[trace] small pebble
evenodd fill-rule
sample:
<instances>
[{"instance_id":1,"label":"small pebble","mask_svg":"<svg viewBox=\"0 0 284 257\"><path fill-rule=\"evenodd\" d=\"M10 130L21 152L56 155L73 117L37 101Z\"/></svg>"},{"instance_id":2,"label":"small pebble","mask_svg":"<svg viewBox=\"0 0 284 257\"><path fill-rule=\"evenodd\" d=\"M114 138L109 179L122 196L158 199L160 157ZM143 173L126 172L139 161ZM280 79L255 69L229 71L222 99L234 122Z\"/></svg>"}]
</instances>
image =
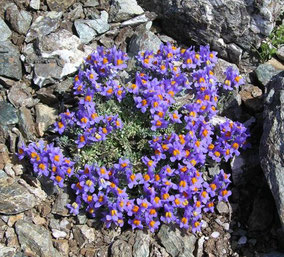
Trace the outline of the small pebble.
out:
<instances>
[{"instance_id":1,"label":"small pebble","mask_svg":"<svg viewBox=\"0 0 284 257\"><path fill-rule=\"evenodd\" d=\"M55 229L52 229L52 233L53 237L57 239L60 238L64 238L68 235L67 234L66 232Z\"/></svg>"},{"instance_id":2,"label":"small pebble","mask_svg":"<svg viewBox=\"0 0 284 257\"><path fill-rule=\"evenodd\" d=\"M220 233L216 231L212 233L211 236L211 237L216 238L218 238L220 234Z\"/></svg>"},{"instance_id":3,"label":"small pebble","mask_svg":"<svg viewBox=\"0 0 284 257\"><path fill-rule=\"evenodd\" d=\"M240 239L238 240L238 244L241 245L246 244L247 240L247 237L245 236L244 236L240 237Z\"/></svg>"}]
</instances>

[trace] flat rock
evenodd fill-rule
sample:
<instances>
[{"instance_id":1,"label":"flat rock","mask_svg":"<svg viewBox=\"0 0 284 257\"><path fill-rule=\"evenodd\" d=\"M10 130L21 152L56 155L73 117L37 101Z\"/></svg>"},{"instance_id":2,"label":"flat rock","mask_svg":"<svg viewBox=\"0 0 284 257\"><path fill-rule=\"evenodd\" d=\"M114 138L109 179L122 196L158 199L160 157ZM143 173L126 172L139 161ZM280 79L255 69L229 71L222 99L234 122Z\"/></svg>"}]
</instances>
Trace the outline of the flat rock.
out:
<instances>
[{"instance_id":1,"label":"flat rock","mask_svg":"<svg viewBox=\"0 0 284 257\"><path fill-rule=\"evenodd\" d=\"M263 170L275 200L276 205L282 226L284 232L284 172L283 174L284 166L284 157L283 153L284 145L284 72L280 72L277 76L273 78L265 88L265 102L263 118L264 118L263 132L259 149L261 166Z\"/></svg>"},{"instance_id":2,"label":"flat rock","mask_svg":"<svg viewBox=\"0 0 284 257\"><path fill-rule=\"evenodd\" d=\"M8 215L17 214L33 208L36 205L46 198L46 194L39 188L35 188L28 185L24 180L20 179L14 179L10 178L2 171L0 171L0 213Z\"/></svg>"},{"instance_id":3,"label":"flat rock","mask_svg":"<svg viewBox=\"0 0 284 257\"><path fill-rule=\"evenodd\" d=\"M70 216L69 211L69 210L66 206L70 201L69 195L61 190L60 190L58 195L53 205L52 209L52 213L55 214L62 216Z\"/></svg>"},{"instance_id":4,"label":"flat rock","mask_svg":"<svg viewBox=\"0 0 284 257\"><path fill-rule=\"evenodd\" d=\"M256 112L260 112L263 108L263 102L262 95L263 95L262 91L259 87L252 85L244 85L246 86L242 86L241 90L239 93L243 102L245 106L252 110Z\"/></svg>"},{"instance_id":5,"label":"flat rock","mask_svg":"<svg viewBox=\"0 0 284 257\"><path fill-rule=\"evenodd\" d=\"M62 16L62 12L58 12L52 11L46 13L42 16L37 17L35 21L32 24L29 30L25 40L28 43L37 38L39 38L40 39L54 31L58 28L60 24L60 20Z\"/></svg>"},{"instance_id":6,"label":"flat rock","mask_svg":"<svg viewBox=\"0 0 284 257\"><path fill-rule=\"evenodd\" d=\"M43 257L48 257L52 256L56 257L60 257L62 256L53 246L51 237L48 230L42 226L32 224L32 223L26 221L20 220L15 224L16 233L17 233L21 248L25 251L27 249L28 249L38 256Z\"/></svg>"},{"instance_id":7,"label":"flat rock","mask_svg":"<svg viewBox=\"0 0 284 257\"><path fill-rule=\"evenodd\" d=\"M77 32L82 42L86 44L88 43L95 38L95 36L103 33L109 30L110 27L108 23L108 14L105 10L101 12L101 16L99 19L87 20L76 20L74 23Z\"/></svg>"},{"instance_id":8,"label":"flat rock","mask_svg":"<svg viewBox=\"0 0 284 257\"><path fill-rule=\"evenodd\" d=\"M150 238L149 234L144 233L142 230L137 230L136 233L134 241L135 240L132 250L133 250L133 257L148 257L150 252Z\"/></svg>"},{"instance_id":9,"label":"flat rock","mask_svg":"<svg viewBox=\"0 0 284 257\"><path fill-rule=\"evenodd\" d=\"M16 248L12 247L8 247L2 244L0 244L0 256L5 257L15 257L16 252Z\"/></svg>"},{"instance_id":10,"label":"flat rock","mask_svg":"<svg viewBox=\"0 0 284 257\"><path fill-rule=\"evenodd\" d=\"M136 0L114 0L112 4L110 9L110 13L111 21L118 22L124 21L129 19L135 16L142 14L145 11L138 5Z\"/></svg>"},{"instance_id":11,"label":"flat rock","mask_svg":"<svg viewBox=\"0 0 284 257\"><path fill-rule=\"evenodd\" d=\"M2 18L0 18L0 41L6 41L12 34L11 30L9 28Z\"/></svg>"},{"instance_id":12,"label":"flat rock","mask_svg":"<svg viewBox=\"0 0 284 257\"><path fill-rule=\"evenodd\" d=\"M48 128L51 125L56 121L57 115L58 114L57 110L46 105L42 104L38 104L35 106L36 114L36 127L37 131L40 136L43 136L44 133Z\"/></svg>"},{"instance_id":13,"label":"flat rock","mask_svg":"<svg viewBox=\"0 0 284 257\"><path fill-rule=\"evenodd\" d=\"M0 124L3 125L11 125L16 124L18 123L18 119L17 110L9 103L2 101L0 101Z\"/></svg>"},{"instance_id":14,"label":"flat rock","mask_svg":"<svg viewBox=\"0 0 284 257\"><path fill-rule=\"evenodd\" d=\"M51 11L65 11L67 9L75 3L75 0L48 0L46 1L48 6Z\"/></svg>"},{"instance_id":15,"label":"flat rock","mask_svg":"<svg viewBox=\"0 0 284 257\"><path fill-rule=\"evenodd\" d=\"M60 71L59 77L62 78L68 75L75 73L82 62L84 57L87 55L82 51L78 49L81 43L81 40L70 32L64 29L57 32L52 33L44 38L45 39L40 41L39 46L43 57L48 58L59 56L63 65L62 69Z\"/></svg>"},{"instance_id":16,"label":"flat rock","mask_svg":"<svg viewBox=\"0 0 284 257\"><path fill-rule=\"evenodd\" d=\"M157 235L162 244L165 248L166 250L172 257L183 256L193 257L193 252L195 248L196 237L192 234L186 234L182 235L180 230L177 227L175 230L171 229L168 225L163 224L160 229Z\"/></svg>"},{"instance_id":17,"label":"flat rock","mask_svg":"<svg viewBox=\"0 0 284 257\"><path fill-rule=\"evenodd\" d=\"M9 22L11 25L12 29L21 34L23 34L25 35L29 29L30 25L32 21L32 17L30 13L24 10L19 10L15 4L11 4L6 10L6 18Z\"/></svg>"},{"instance_id":18,"label":"flat rock","mask_svg":"<svg viewBox=\"0 0 284 257\"><path fill-rule=\"evenodd\" d=\"M21 107L22 106L32 107L34 103L34 101L30 91L31 91L24 83L18 82L13 85L9 91L8 96L9 101L17 108Z\"/></svg>"},{"instance_id":19,"label":"flat rock","mask_svg":"<svg viewBox=\"0 0 284 257\"><path fill-rule=\"evenodd\" d=\"M21 64L19 51L18 48L9 41L5 41L1 42L0 40L0 50L1 48L0 55L0 76L8 77L9 78L20 80L22 77L22 68Z\"/></svg>"}]
</instances>

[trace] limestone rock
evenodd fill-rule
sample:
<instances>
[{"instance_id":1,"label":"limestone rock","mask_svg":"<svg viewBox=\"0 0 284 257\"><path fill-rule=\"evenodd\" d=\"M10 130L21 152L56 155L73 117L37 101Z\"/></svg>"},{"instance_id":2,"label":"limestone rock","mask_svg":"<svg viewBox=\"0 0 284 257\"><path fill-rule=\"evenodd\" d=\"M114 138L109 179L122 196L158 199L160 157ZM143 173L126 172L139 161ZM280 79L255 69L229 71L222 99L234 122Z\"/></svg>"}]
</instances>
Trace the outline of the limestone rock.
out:
<instances>
[{"instance_id":1,"label":"limestone rock","mask_svg":"<svg viewBox=\"0 0 284 257\"><path fill-rule=\"evenodd\" d=\"M58 12L52 11L46 13L42 16L37 17L37 18L32 24L29 30L25 40L28 43L37 38L41 39L57 29L58 28L60 24L60 20L62 16L62 12Z\"/></svg>"},{"instance_id":2,"label":"limestone rock","mask_svg":"<svg viewBox=\"0 0 284 257\"><path fill-rule=\"evenodd\" d=\"M20 56L18 48L9 41L3 41L2 43L0 39L0 50L1 48L0 55L0 76L2 76L14 79L20 80L22 77L22 68L20 58Z\"/></svg>"},{"instance_id":3,"label":"limestone rock","mask_svg":"<svg viewBox=\"0 0 284 257\"><path fill-rule=\"evenodd\" d=\"M32 223L21 220L19 220L15 225L16 231L21 247L24 251L28 249L38 256L43 257L48 257L52 256L57 257L61 257L61 255L53 246L51 237L48 230L47 230L42 226L32 224Z\"/></svg>"},{"instance_id":4,"label":"limestone rock","mask_svg":"<svg viewBox=\"0 0 284 257\"><path fill-rule=\"evenodd\" d=\"M144 12L142 8L138 5L136 0L114 0L111 6L110 13L111 20L115 22L119 22L124 21L133 17L134 16L142 14Z\"/></svg>"},{"instance_id":5,"label":"limestone rock","mask_svg":"<svg viewBox=\"0 0 284 257\"><path fill-rule=\"evenodd\" d=\"M108 23L108 14L105 10L101 12L101 16L99 19L89 20L76 20L74 23L77 32L82 42L86 44L88 43L95 38L95 36L103 33L109 30L110 27Z\"/></svg>"},{"instance_id":6,"label":"limestone rock","mask_svg":"<svg viewBox=\"0 0 284 257\"><path fill-rule=\"evenodd\" d=\"M14 179L10 178L2 171L0 171L0 213L10 215L20 213L30 209L46 198L46 194L39 188L35 188L28 185L24 180L20 179Z\"/></svg>"},{"instance_id":7,"label":"limestone rock","mask_svg":"<svg viewBox=\"0 0 284 257\"><path fill-rule=\"evenodd\" d=\"M0 18L0 41L6 41L12 34L11 30L9 28L2 18Z\"/></svg>"},{"instance_id":8,"label":"limestone rock","mask_svg":"<svg viewBox=\"0 0 284 257\"><path fill-rule=\"evenodd\" d=\"M164 224L163 224L160 229L157 235L162 244L165 248L166 250L172 257L183 256L193 257L193 252L195 248L196 237L192 234L188 234L182 235L179 229L177 227L174 231L168 226Z\"/></svg>"},{"instance_id":9,"label":"limestone rock","mask_svg":"<svg viewBox=\"0 0 284 257\"><path fill-rule=\"evenodd\" d=\"M29 28L32 21L32 17L30 13L24 10L18 10L17 6L15 4L11 4L6 10L6 18L9 22L14 30L21 34L26 34Z\"/></svg>"},{"instance_id":10,"label":"limestone rock","mask_svg":"<svg viewBox=\"0 0 284 257\"><path fill-rule=\"evenodd\" d=\"M284 157L283 153L284 145L284 72L280 72L277 76L273 78L265 88L265 95L264 118L263 133L260 145L260 155L261 165L275 200L283 230L284 230L284 172L283 174L284 166Z\"/></svg>"}]
</instances>

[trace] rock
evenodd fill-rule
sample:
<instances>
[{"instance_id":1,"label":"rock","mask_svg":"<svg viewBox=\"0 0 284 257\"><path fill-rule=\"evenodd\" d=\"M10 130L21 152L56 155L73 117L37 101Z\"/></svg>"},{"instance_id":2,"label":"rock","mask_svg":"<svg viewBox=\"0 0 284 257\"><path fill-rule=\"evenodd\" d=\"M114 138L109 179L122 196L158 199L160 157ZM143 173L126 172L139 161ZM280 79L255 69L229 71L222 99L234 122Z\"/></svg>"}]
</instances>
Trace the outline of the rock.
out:
<instances>
[{"instance_id":1,"label":"rock","mask_svg":"<svg viewBox=\"0 0 284 257\"><path fill-rule=\"evenodd\" d=\"M111 6L110 11L110 17L111 21L115 22L119 22L127 20L133 17L134 16L142 14L144 12L142 8L138 5L136 0L114 0Z\"/></svg>"},{"instance_id":2,"label":"rock","mask_svg":"<svg viewBox=\"0 0 284 257\"><path fill-rule=\"evenodd\" d=\"M24 35L28 32L30 25L32 21L32 17L30 13L24 10L18 10L17 6L15 4L11 4L6 10L6 18L11 25L12 29L19 33Z\"/></svg>"},{"instance_id":3,"label":"rock","mask_svg":"<svg viewBox=\"0 0 284 257\"><path fill-rule=\"evenodd\" d=\"M36 225L42 225L46 224L46 222L45 218L43 218L38 215L36 217L35 215L32 219L33 223Z\"/></svg>"},{"instance_id":4,"label":"rock","mask_svg":"<svg viewBox=\"0 0 284 257\"><path fill-rule=\"evenodd\" d=\"M37 17L35 21L32 24L25 39L26 42L28 43L32 41L37 38L41 39L57 29L58 28L60 24L60 20L62 16L62 12L58 12L52 11L46 13L42 16Z\"/></svg>"},{"instance_id":5,"label":"rock","mask_svg":"<svg viewBox=\"0 0 284 257\"><path fill-rule=\"evenodd\" d=\"M228 69L226 68L232 67L235 71L239 72L238 66L225 60L221 58L218 58L218 62L216 64L213 69L214 75L215 77L216 75L217 80L221 82L224 82L226 77L225 72Z\"/></svg>"},{"instance_id":6,"label":"rock","mask_svg":"<svg viewBox=\"0 0 284 257\"><path fill-rule=\"evenodd\" d=\"M58 114L57 110L46 105L42 104L38 104L35 106L36 116L36 128L39 135L39 136L43 136L45 131L47 130L49 126L55 123Z\"/></svg>"},{"instance_id":7,"label":"rock","mask_svg":"<svg viewBox=\"0 0 284 257\"><path fill-rule=\"evenodd\" d=\"M18 241L17 236L13 228L12 229L11 227L7 229L5 233L6 241L6 245L9 247L15 247L15 248L19 246L19 245Z\"/></svg>"},{"instance_id":8,"label":"rock","mask_svg":"<svg viewBox=\"0 0 284 257\"><path fill-rule=\"evenodd\" d=\"M203 247L205 240L205 236L201 236L198 240L198 246L197 250L196 257L203 257Z\"/></svg>"},{"instance_id":9,"label":"rock","mask_svg":"<svg viewBox=\"0 0 284 257\"><path fill-rule=\"evenodd\" d=\"M193 257L193 252L195 248L196 237L192 234L188 234L182 235L179 229L172 230L169 226L163 224L160 229L157 235L157 236L166 250L172 257L183 256Z\"/></svg>"},{"instance_id":10,"label":"rock","mask_svg":"<svg viewBox=\"0 0 284 257\"><path fill-rule=\"evenodd\" d=\"M29 109L24 106L19 109L19 129L25 138L29 139L30 140L34 140L35 138L35 126L32 115L30 109Z\"/></svg>"},{"instance_id":11,"label":"rock","mask_svg":"<svg viewBox=\"0 0 284 257\"><path fill-rule=\"evenodd\" d=\"M5 257L12 257L10 256L14 257L16 252L16 248L11 247L7 247L1 244L0 245L0 256Z\"/></svg>"},{"instance_id":12,"label":"rock","mask_svg":"<svg viewBox=\"0 0 284 257\"><path fill-rule=\"evenodd\" d=\"M75 2L75 0L48 0L46 1L48 6L51 11L64 11L74 4Z\"/></svg>"},{"instance_id":13,"label":"rock","mask_svg":"<svg viewBox=\"0 0 284 257\"><path fill-rule=\"evenodd\" d=\"M11 163L7 163L4 168L5 173L10 177L13 178L15 178L15 174L13 169L12 168L13 165Z\"/></svg>"},{"instance_id":14,"label":"rock","mask_svg":"<svg viewBox=\"0 0 284 257\"><path fill-rule=\"evenodd\" d=\"M31 94L31 89L29 89L26 85L26 84L19 82L18 82L14 84L9 91L8 96L9 101L17 108L21 107L22 106L32 107L34 105L34 101Z\"/></svg>"},{"instance_id":15,"label":"rock","mask_svg":"<svg viewBox=\"0 0 284 257\"><path fill-rule=\"evenodd\" d=\"M95 239L94 229L89 227L86 225L75 225L72 230L73 232L74 238L81 248L87 243L90 243L94 241Z\"/></svg>"},{"instance_id":16,"label":"rock","mask_svg":"<svg viewBox=\"0 0 284 257\"><path fill-rule=\"evenodd\" d=\"M279 47L281 48L278 48L276 53L278 58L282 61L284 61L284 45L283 45L281 46Z\"/></svg>"},{"instance_id":17,"label":"rock","mask_svg":"<svg viewBox=\"0 0 284 257\"><path fill-rule=\"evenodd\" d=\"M133 253L133 257L148 257L150 252L149 246L150 242L150 237L149 235L144 233L142 230L138 230L137 232L136 230L135 242L132 249Z\"/></svg>"},{"instance_id":18,"label":"rock","mask_svg":"<svg viewBox=\"0 0 284 257\"><path fill-rule=\"evenodd\" d=\"M272 65L268 64L260 64L255 71L255 72L260 83L264 86L266 86L270 80L271 80L273 76L277 75L280 71L276 70Z\"/></svg>"},{"instance_id":19,"label":"rock","mask_svg":"<svg viewBox=\"0 0 284 257\"><path fill-rule=\"evenodd\" d=\"M59 250L59 252L63 254L63 256L68 256L69 250L69 246L68 241L63 239L58 239L60 240L56 240L56 242L54 242L55 247Z\"/></svg>"},{"instance_id":20,"label":"rock","mask_svg":"<svg viewBox=\"0 0 284 257\"><path fill-rule=\"evenodd\" d=\"M40 102L41 102L48 105L54 104L58 104L58 99L54 94L54 86L49 86L51 87L47 87L41 88L36 92L37 96L40 100Z\"/></svg>"},{"instance_id":21,"label":"rock","mask_svg":"<svg viewBox=\"0 0 284 257\"><path fill-rule=\"evenodd\" d=\"M2 171L0 171L0 213L4 214L9 215L17 214L30 209L46 198L46 194L39 188L35 188L28 185L24 180L20 179L16 179L8 178L6 174Z\"/></svg>"},{"instance_id":22,"label":"rock","mask_svg":"<svg viewBox=\"0 0 284 257\"><path fill-rule=\"evenodd\" d=\"M40 87L50 84L52 84L55 82L54 79L60 80L62 69L61 65L58 65L58 63L56 59L49 59L47 58L42 60L44 62L40 63L36 63L34 67L34 77L33 79L34 83Z\"/></svg>"},{"instance_id":23,"label":"rock","mask_svg":"<svg viewBox=\"0 0 284 257\"><path fill-rule=\"evenodd\" d=\"M247 243L247 237L245 236L244 236L240 237L240 239L238 240L238 244L241 245L243 245Z\"/></svg>"},{"instance_id":24,"label":"rock","mask_svg":"<svg viewBox=\"0 0 284 257\"><path fill-rule=\"evenodd\" d=\"M0 18L0 42L2 41L6 41L12 34L11 30L9 28L2 18Z\"/></svg>"},{"instance_id":25,"label":"rock","mask_svg":"<svg viewBox=\"0 0 284 257\"><path fill-rule=\"evenodd\" d=\"M62 78L68 75L75 73L82 62L86 55L84 52L78 49L81 43L79 38L68 31L63 29L57 32L52 33L39 42L39 48L41 52L43 57L48 58L56 57L56 56L60 57L63 67L58 77Z\"/></svg>"},{"instance_id":26,"label":"rock","mask_svg":"<svg viewBox=\"0 0 284 257\"><path fill-rule=\"evenodd\" d=\"M0 76L4 76L10 78L20 80L22 77L22 68L21 64L19 51L18 48L9 41L5 41L1 42L0 40L0 50L1 48L0 57Z\"/></svg>"},{"instance_id":27,"label":"rock","mask_svg":"<svg viewBox=\"0 0 284 257\"><path fill-rule=\"evenodd\" d=\"M221 201L220 203L219 201L216 207L219 213L222 214L228 214L229 212L229 208L227 204L227 203Z\"/></svg>"},{"instance_id":28,"label":"rock","mask_svg":"<svg viewBox=\"0 0 284 257\"><path fill-rule=\"evenodd\" d=\"M62 216L69 216L69 209L67 208L66 207L67 204L70 203L69 195L61 190L60 189L59 194L54 203L52 209L52 213L55 214Z\"/></svg>"},{"instance_id":29,"label":"rock","mask_svg":"<svg viewBox=\"0 0 284 257\"><path fill-rule=\"evenodd\" d=\"M17 110L9 103L1 101L0 102L0 125L10 125L17 124L18 122Z\"/></svg>"},{"instance_id":30,"label":"rock","mask_svg":"<svg viewBox=\"0 0 284 257\"><path fill-rule=\"evenodd\" d=\"M276 70L280 70L282 71L284 70L284 66L281 62L274 58L272 58L265 63L272 65Z\"/></svg>"},{"instance_id":31,"label":"rock","mask_svg":"<svg viewBox=\"0 0 284 257\"><path fill-rule=\"evenodd\" d=\"M21 176L22 175L24 170L24 166L20 164L17 164L13 166L13 170L14 170L16 176Z\"/></svg>"},{"instance_id":32,"label":"rock","mask_svg":"<svg viewBox=\"0 0 284 257\"><path fill-rule=\"evenodd\" d=\"M108 14L105 10L101 12L101 16L99 19L89 20L76 20L74 23L77 32L82 42L86 44L93 40L95 36L103 33L109 30L110 27L108 23Z\"/></svg>"},{"instance_id":33,"label":"rock","mask_svg":"<svg viewBox=\"0 0 284 257\"><path fill-rule=\"evenodd\" d=\"M143 32L133 36L129 44L129 53L128 53L130 56L134 56L138 54L139 51L154 50L152 51L156 52L159 50L160 46L162 43L161 41L153 32L145 30L147 31Z\"/></svg>"},{"instance_id":34,"label":"rock","mask_svg":"<svg viewBox=\"0 0 284 257\"><path fill-rule=\"evenodd\" d=\"M9 152L5 144L0 144L0 170L3 169L6 164L10 162L9 153Z\"/></svg>"},{"instance_id":35,"label":"rock","mask_svg":"<svg viewBox=\"0 0 284 257\"><path fill-rule=\"evenodd\" d=\"M213 238L218 238L220 235L220 233L216 231L212 233L211 236Z\"/></svg>"},{"instance_id":36,"label":"rock","mask_svg":"<svg viewBox=\"0 0 284 257\"><path fill-rule=\"evenodd\" d=\"M119 240L121 239L114 241L114 242L111 246L111 257L132 257L132 250L129 244L123 240Z\"/></svg>"},{"instance_id":37,"label":"rock","mask_svg":"<svg viewBox=\"0 0 284 257\"><path fill-rule=\"evenodd\" d=\"M191 0L179 0L175 1L167 0L163 1L157 0L140 0L139 3L147 10L151 11L155 10L158 15L161 22L162 30L168 35L183 42L192 42L196 44L208 44L212 45L213 49L219 52L220 57L236 62L239 60L240 55L245 51L252 53L252 46L258 48L264 38L268 36L272 31L275 25L275 21L281 12L282 4L281 0L269 1L261 1L257 2L244 0L234 1L219 0L215 1Z\"/></svg>"},{"instance_id":38,"label":"rock","mask_svg":"<svg viewBox=\"0 0 284 257\"><path fill-rule=\"evenodd\" d=\"M53 237L57 239L60 238L64 238L68 235L67 234L66 232L55 229L52 229L52 233Z\"/></svg>"},{"instance_id":39,"label":"rock","mask_svg":"<svg viewBox=\"0 0 284 257\"><path fill-rule=\"evenodd\" d=\"M73 5L73 7L74 9L70 11L69 12L67 15L67 19L73 22L74 21L78 19L80 19L84 18L84 14L83 9L81 4L77 3Z\"/></svg>"},{"instance_id":40,"label":"rock","mask_svg":"<svg viewBox=\"0 0 284 257\"><path fill-rule=\"evenodd\" d=\"M26 249L30 249L35 255L42 257L50 257L48 256L60 257L61 255L53 246L51 237L48 230L47 230L42 226L35 225L29 222L23 221L24 220L19 220L15 225L16 233L17 233L21 248L24 252Z\"/></svg>"},{"instance_id":41,"label":"rock","mask_svg":"<svg viewBox=\"0 0 284 257\"><path fill-rule=\"evenodd\" d=\"M125 21L120 24L120 27L130 26L134 26L139 25L143 23L145 23L151 20L144 14L143 14L141 15L140 15L129 20Z\"/></svg>"},{"instance_id":42,"label":"rock","mask_svg":"<svg viewBox=\"0 0 284 257\"><path fill-rule=\"evenodd\" d=\"M258 256L263 257L284 257L284 253L274 251L269 253L264 253Z\"/></svg>"},{"instance_id":43,"label":"rock","mask_svg":"<svg viewBox=\"0 0 284 257\"><path fill-rule=\"evenodd\" d=\"M40 8L40 0L30 0L30 7L35 10L39 10Z\"/></svg>"},{"instance_id":44,"label":"rock","mask_svg":"<svg viewBox=\"0 0 284 257\"><path fill-rule=\"evenodd\" d=\"M259 87L251 85L245 85L241 87L241 91L239 93L243 102L246 107L254 111L255 112L260 112L263 108L262 90Z\"/></svg>"},{"instance_id":45,"label":"rock","mask_svg":"<svg viewBox=\"0 0 284 257\"><path fill-rule=\"evenodd\" d=\"M276 205L282 226L283 231L284 229L284 172L283 174L284 166L284 158L283 154L284 140L284 123L283 125L284 117L284 72L281 72L269 82L265 89L264 123L262 136L259 149L261 166L263 170L275 200Z\"/></svg>"}]
</instances>

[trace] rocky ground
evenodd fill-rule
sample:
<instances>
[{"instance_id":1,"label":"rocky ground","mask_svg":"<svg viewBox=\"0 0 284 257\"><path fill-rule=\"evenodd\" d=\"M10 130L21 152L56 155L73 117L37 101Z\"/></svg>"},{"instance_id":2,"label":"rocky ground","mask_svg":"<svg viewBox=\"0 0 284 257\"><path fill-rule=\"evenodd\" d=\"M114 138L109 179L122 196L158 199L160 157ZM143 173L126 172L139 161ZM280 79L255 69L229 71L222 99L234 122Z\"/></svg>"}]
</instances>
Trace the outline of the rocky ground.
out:
<instances>
[{"instance_id":1,"label":"rocky ground","mask_svg":"<svg viewBox=\"0 0 284 257\"><path fill-rule=\"evenodd\" d=\"M284 102L283 94L284 90L284 45L278 49L277 57L261 65L248 46L252 44L256 46L271 32L281 11L281 1L210 1L206 4L201 1L138 1L139 5L133 0L45 0L0 0L0 226L0 256L77 256L145 257L190 256L242 256L283 257L284 239L284 196L283 174ZM145 231L132 231L128 228L113 230L107 229L96 220L81 214L76 217L70 215L65 207L69 200L68 192L58 189L42 178L36 178L28 168L15 157L19 142L23 140L27 142L48 135L49 127L64 108L72 105L74 100L71 94L73 77L83 59L99 45L110 47L115 45L132 56L145 49L157 50L162 42L171 42L188 47L189 38L195 44L210 43L222 58L215 70L216 76L222 76L226 66L232 64L237 65L247 82L240 90L224 100L221 113L234 120L245 122L250 128L252 136L250 140L252 147L233 160L226 168L232 172L232 194L229 204L219 202L216 213L205 216L202 232L196 235L163 225L155 235ZM212 169L210 175L217 171Z\"/></svg>"}]
</instances>

